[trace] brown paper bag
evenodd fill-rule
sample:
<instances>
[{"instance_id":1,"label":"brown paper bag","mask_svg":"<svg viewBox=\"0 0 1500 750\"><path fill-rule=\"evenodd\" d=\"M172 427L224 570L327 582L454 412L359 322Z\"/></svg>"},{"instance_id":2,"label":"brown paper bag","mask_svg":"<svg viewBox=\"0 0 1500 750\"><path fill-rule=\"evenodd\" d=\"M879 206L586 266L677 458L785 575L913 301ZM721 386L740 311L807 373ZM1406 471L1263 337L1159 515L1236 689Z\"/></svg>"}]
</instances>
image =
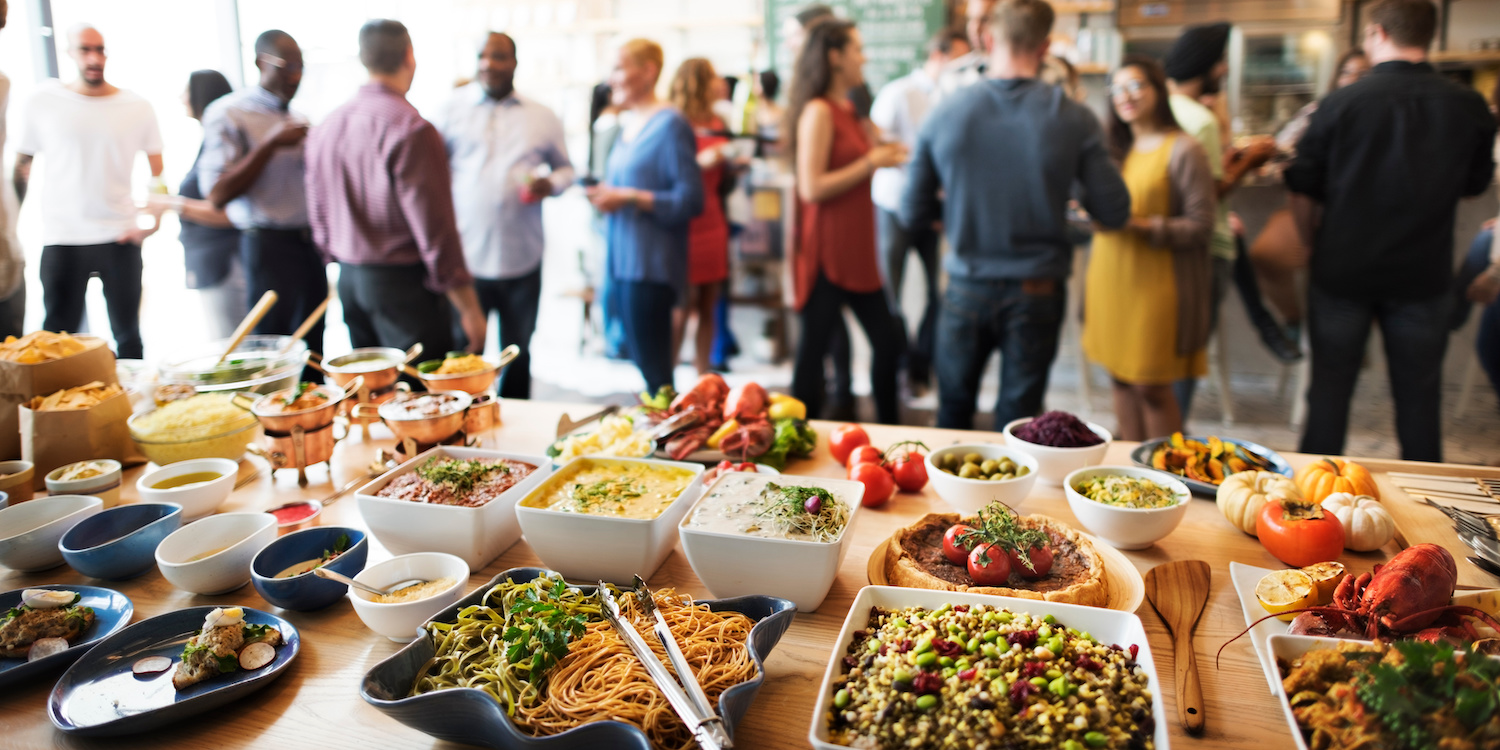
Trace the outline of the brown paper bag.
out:
<instances>
[{"instance_id":1,"label":"brown paper bag","mask_svg":"<svg viewBox=\"0 0 1500 750\"><path fill-rule=\"evenodd\" d=\"M79 461L98 459L115 459L127 466L145 462L130 436L127 421L132 412L128 395L122 392L88 409L45 411L33 410L24 404L16 408L19 421L22 459L35 463L35 488L44 489L46 475L59 467Z\"/></svg>"},{"instance_id":2,"label":"brown paper bag","mask_svg":"<svg viewBox=\"0 0 1500 750\"><path fill-rule=\"evenodd\" d=\"M18 411L18 407L38 395L47 395L62 389L74 387L95 381L111 384L118 382L115 365L115 357L104 342L96 337L78 336L79 339L95 345L76 355L46 362L25 364L0 359L0 461L22 458L22 442ZM45 474L38 465L37 477L39 482ZM124 431L123 421L119 427Z\"/></svg>"}]
</instances>

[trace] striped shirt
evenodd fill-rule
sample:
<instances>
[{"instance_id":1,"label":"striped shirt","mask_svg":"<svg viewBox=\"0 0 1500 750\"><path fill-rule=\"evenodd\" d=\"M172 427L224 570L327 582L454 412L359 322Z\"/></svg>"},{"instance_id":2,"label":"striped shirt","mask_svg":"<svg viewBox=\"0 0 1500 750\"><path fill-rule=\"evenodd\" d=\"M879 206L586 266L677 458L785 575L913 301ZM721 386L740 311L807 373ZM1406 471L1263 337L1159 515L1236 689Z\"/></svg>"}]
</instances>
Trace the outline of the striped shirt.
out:
<instances>
[{"instance_id":1,"label":"striped shirt","mask_svg":"<svg viewBox=\"0 0 1500 750\"><path fill-rule=\"evenodd\" d=\"M306 143L306 184L309 218L314 242L330 260L355 265L424 265L424 287L438 294L473 283L465 262L455 217L447 155L442 137L403 96L374 81L362 86L353 98L330 114L324 122L310 130Z\"/></svg>"}]
</instances>

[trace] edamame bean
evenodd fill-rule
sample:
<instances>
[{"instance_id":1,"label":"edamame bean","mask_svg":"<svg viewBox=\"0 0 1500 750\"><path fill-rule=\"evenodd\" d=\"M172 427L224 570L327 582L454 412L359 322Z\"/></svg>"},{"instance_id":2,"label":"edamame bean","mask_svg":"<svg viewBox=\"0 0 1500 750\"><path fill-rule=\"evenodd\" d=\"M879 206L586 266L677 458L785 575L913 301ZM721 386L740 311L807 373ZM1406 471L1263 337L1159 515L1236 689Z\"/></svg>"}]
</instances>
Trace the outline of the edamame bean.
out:
<instances>
[{"instance_id":1,"label":"edamame bean","mask_svg":"<svg viewBox=\"0 0 1500 750\"><path fill-rule=\"evenodd\" d=\"M1087 744L1092 747L1103 747L1108 744L1108 740L1107 736L1100 732L1096 731L1091 731L1085 734L1084 739Z\"/></svg>"},{"instance_id":2,"label":"edamame bean","mask_svg":"<svg viewBox=\"0 0 1500 750\"><path fill-rule=\"evenodd\" d=\"M919 697L916 702L917 707L922 710L930 710L936 707L938 703L938 698L936 695L928 694Z\"/></svg>"},{"instance_id":3,"label":"edamame bean","mask_svg":"<svg viewBox=\"0 0 1500 750\"><path fill-rule=\"evenodd\" d=\"M932 652L927 652L918 655L915 661L917 666L925 668L930 667L938 662L938 658L936 654Z\"/></svg>"},{"instance_id":4,"label":"edamame bean","mask_svg":"<svg viewBox=\"0 0 1500 750\"><path fill-rule=\"evenodd\" d=\"M850 697L847 689L841 689L835 694L834 703L837 709L846 709L850 702Z\"/></svg>"},{"instance_id":5,"label":"edamame bean","mask_svg":"<svg viewBox=\"0 0 1500 750\"><path fill-rule=\"evenodd\" d=\"M951 657L943 656L938 658L938 662L941 666L946 667L950 667L954 666L955 662Z\"/></svg>"}]
</instances>

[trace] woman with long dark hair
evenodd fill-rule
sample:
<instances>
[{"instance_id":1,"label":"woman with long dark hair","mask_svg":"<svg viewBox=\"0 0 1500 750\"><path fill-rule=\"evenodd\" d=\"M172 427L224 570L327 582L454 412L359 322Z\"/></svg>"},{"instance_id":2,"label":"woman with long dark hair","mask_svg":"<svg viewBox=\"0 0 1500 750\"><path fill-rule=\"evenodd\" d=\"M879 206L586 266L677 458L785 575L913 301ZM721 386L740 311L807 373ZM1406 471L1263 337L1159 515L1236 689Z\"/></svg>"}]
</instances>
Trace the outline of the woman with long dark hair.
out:
<instances>
[{"instance_id":1,"label":"woman with long dark hair","mask_svg":"<svg viewBox=\"0 0 1500 750\"><path fill-rule=\"evenodd\" d=\"M1111 154L1119 164L1131 197L1131 219L1123 229L1095 232L1087 275L1083 342L1086 355L1111 373L1119 437L1137 441L1182 430L1183 417L1171 390L1173 382L1206 374L1212 276L1209 248L1215 217L1215 185L1207 155L1199 144L1179 128L1170 106L1165 74L1156 60L1128 56L1111 80L1107 129Z\"/></svg>"},{"instance_id":2,"label":"woman with long dark hair","mask_svg":"<svg viewBox=\"0 0 1500 750\"><path fill-rule=\"evenodd\" d=\"M198 291L205 315L209 335L216 338L228 338L248 311L245 276L239 260L240 232L231 225L224 212L205 199L198 182L198 156L181 183L177 196L152 195L149 204L153 210L171 210L178 213L180 222L180 241L183 245L187 287ZM201 70L191 73L183 97L188 116L200 122L209 104L232 91L229 81L217 70Z\"/></svg>"},{"instance_id":3,"label":"woman with long dark hair","mask_svg":"<svg viewBox=\"0 0 1500 750\"><path fill-rule=\"evenodd\" d=\"M847 92L862 82L864 57L860 35L852 22L831 18L812 24L796 60L787 109L786 139L794 162L799 203L799 241L793 264L793 282L801 332L794 364L792 393L807 404L809 414L820 414L825 388L823 364L834 322L841 320L843 307L852 309L872 348L871 382L878 422L892 424L900 421L896 387L899 340L883 291L875 238L875 213L869 186L875 169L903 164L908 154L900 143L880 144L873 125L857 116Z\"/></svg>"},{"instance_id":4,"label":"woman with long dark hair","mask_svg":"<svg viewBox=\"0 0 1500 750\"><path fill-rule=\"evenodd\" d=\"M694 363L699 375L710 373L710 356L716 329L715 311L720 289L729 276L728 260L729 228L719 190L725 178L729 139L723 135L727 125L712 111L718 78L711 63L706 58L690 58L681 64L670 85L669 99L693 127L705 198L703 210L689 225L687 298L674 320L673 339L673 356L675 364L690 319L695 320Z\"/></svg>"}]
</instances>

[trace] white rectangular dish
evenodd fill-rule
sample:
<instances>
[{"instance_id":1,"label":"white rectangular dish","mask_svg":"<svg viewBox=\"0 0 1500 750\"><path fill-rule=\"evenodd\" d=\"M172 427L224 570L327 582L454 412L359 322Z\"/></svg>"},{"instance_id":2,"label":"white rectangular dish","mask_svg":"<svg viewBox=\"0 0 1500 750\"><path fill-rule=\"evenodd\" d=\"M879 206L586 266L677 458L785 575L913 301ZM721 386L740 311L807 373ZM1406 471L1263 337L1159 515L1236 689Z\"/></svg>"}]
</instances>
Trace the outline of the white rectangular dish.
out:
<instances>
[{"instance_id":1,"label":"white rectangular dish","mask_svg":"<svg viewBox=\"0 0 1500 750\"><path fill-rule=\"evenodd\" d=\"M1312 636L1299 636L1280 633L1270 636L1267 640L1266 652L1274 678L1272 682L1272 691L1281 709L1295 743L1297 750L1309 750L1301 730L1293 713L1287 696L1284 691L1279 671L1275 664L1278 658L1289 662L1307 652L1317 648L1335 648L1341 643L1350 642L1346 640Z\"/></svg>"},{"instance_id":2,"label":"white rectangular dish","mask_svg":"<svg viewBox=\"0 0 1500 750\"><path fill-rule=\"evenodd\" d=\"M447 552L463 558L472 570L481 570L520 539L521 533L515 510L517 502L551 473L551 460L545 457L469 448L439 446L420 454L360 488L356 494L361 516L376 539L394 555L422 552ZM532 473L496 498L478 508L420 503L378 496L378 492L397 477L411 472L434 456L464 460L487 460L504 459L526 463L537 467Z\"/></svg>"},{"instance_id":3,"label":"white rectangular dish","mask_svg":"<svg viewBox=\"0 0 1500 750\"><path fill-rule=\"evenodd\" d=\"M982 605L1004 608L1014 613L1028 613L1035 616L1053 615L1060 624L1089 633L1100 643L1140 647L1135 660L1149 678L1154 724L1153 742L1158 750L1167 750L1170 745L1168 727L1172 720L1165 711L1162 697L1166 686L1160 681L1143 624L1135 614L1106 609L1035 600L1010 598L960 592L880 586L866 586L856 596L832 649L815 705L808 739L818 750L838 750L841 746L829 742L827 726L834 681L841 675L840 665L856 632L868 626L871 607L894 609L909 607L937 609L946 604Z\"/></svg>"},{"instance_id":4,"label":"white rectangular dish","mask_svg":"<svg viewBox=\"0 0 1500 750\"><path fill-rule=\"evenodd\" d=\"M1268 614L1256 599L1255 588L1259 581L1273 570L1230 561L1230 574L1232 583L1238 595L1247 626ZM1273 635L1284 635L1288 633L1289 624L1278 619L1272 618L1255 625L1245 637L1250 639L1267 679L1270 690L1275 693L1279 690L1280 677L1273 658L1269 654L1267 639Z\"/></svg>"}]
</instances>

